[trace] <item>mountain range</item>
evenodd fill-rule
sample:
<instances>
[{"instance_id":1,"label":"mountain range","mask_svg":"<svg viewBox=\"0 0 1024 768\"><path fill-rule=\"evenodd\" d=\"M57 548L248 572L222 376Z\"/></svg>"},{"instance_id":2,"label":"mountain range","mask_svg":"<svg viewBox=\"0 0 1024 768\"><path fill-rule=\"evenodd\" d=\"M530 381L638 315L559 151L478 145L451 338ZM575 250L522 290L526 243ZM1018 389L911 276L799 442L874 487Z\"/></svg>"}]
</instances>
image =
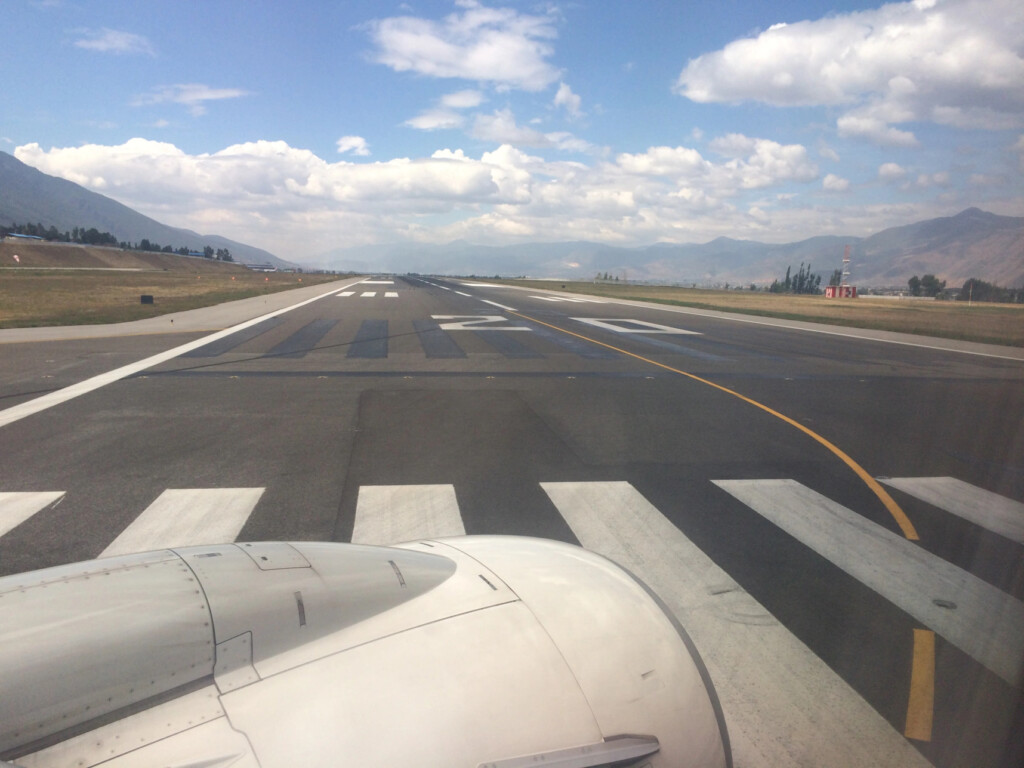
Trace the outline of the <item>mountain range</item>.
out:
<instances>
[{"instance_id":1,"label":"mountain range","mask_svg":"<svg viewBox=\"0 0 1024 768\"><path fill-rule=\"evenodd\" d=\"M827 279L841 265L846 245L851 248L851 282L858 285L904 287L912 275L934 274L954 287L973 277L1007 287L1024 286L1024 217L1007 217L972 208L955 215L884 230L868 237L819 236L788 244L772 244L721 237L704 244L657 244L633 249L588 242L538 243L486 247L458 240L444 245L413 243L361 246L334 250L315 259L316 266L364 272L412 272L473 275L511 275L588 280L605 273L621 279L719 286L727 284L769 283L805 262Z\"/></svg>"},{"instance_id":2,"label":"mountain range","mask_svg":"<svg viewBox=\"0 0 1024 768\"><path fill-rule=\"evenodd\" d=\"M1001 216L972 207L955 215L887 229L867 237L819 236L788 244L772 244L721 237L704 244L656 244L632 249L590 242L560 242L489 246L460 241L443 244L407 243L368 245L337 249L309 259L301 266L369 273L377 272L476 275L516 275L587 280L605 274L626 279L704 285L768 283L804 262L827 278L841 263L845 246L851 249L852 283L864 286L904 286L912 275L933 274L955 287L972 276L1005 287L1024 287L1024 217ZM76 227L94 227L128 241L148 240L174 246L228 248L238 262L295 266L264 250L215 235L205 235L164 225L113 200L68 181L44 174L0 151L0 223L41 223L67 232Z\"/></svg>"},{"instance_id":3,"label":"mountain range","mask_svg":"<svg viewBox=\"0 0 1024 768\"><path fill-rule=\"evenodd\" d=\"M53 226L61 232L70 231L77 227L92 228L113 234L119 241L138 242L144 239L176 248L185 247L200 251L208 245L215 249L227 248L235 260L245 263L274 264L280 268L295 266L264 250L216 235L201 235L191 230L172 227L161 223L103 195L90 191L75 183L45 174L23 163L7 153L0 152L0 224L40 223L47 227Z\"/></svg>"}]
</instances>

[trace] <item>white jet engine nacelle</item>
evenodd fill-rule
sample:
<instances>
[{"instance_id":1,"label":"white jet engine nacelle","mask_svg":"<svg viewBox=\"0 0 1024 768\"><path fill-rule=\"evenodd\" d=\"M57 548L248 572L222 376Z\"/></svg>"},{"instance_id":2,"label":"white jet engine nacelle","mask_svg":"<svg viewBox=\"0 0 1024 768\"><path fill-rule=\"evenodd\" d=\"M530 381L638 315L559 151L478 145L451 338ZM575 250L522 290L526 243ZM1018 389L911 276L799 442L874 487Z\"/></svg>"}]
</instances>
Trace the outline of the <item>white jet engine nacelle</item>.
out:
<instances>
[{"instance_id":1,"label":"white jet engine nacelle","mask_svg":"<svg viewBox=\"0 0 1024 768\"><path fill-rule=\"evenodd\" d=\"M324 543L260 543L191 547L103 559L0 578L0 760L24 768L82 767L307 768L347 766L485 768L625 766L664 768L732 766L726 728L710 678L685 632L643 584L610 561L580 548L551 541L513 537L464 537L380 547Z\"/></svg>"}]
</instances>

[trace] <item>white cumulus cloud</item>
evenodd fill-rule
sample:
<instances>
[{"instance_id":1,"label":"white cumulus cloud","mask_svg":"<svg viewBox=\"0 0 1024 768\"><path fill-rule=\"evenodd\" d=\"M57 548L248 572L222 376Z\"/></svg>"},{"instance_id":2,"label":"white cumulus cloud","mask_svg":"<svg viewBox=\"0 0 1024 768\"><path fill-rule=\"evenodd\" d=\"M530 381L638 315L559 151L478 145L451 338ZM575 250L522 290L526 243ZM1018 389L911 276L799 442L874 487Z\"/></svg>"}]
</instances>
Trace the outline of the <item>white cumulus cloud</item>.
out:
<instances>
[{"instance_id":1,"label":"white cumulus cloud","mask_svg":"<svg viewBox=\"0 0 1024 768\"><path fill-rule=\"evenodd\" d=\"M527 127L518 125L512 112L508 109L497 110L490 115L482 114L476 115L470 134L474 138L495 143L534 147L543 147L550 146L551 142L543 133Z\"/></svg>"},{"instance_id":2,"label":"white cumulus cloud","mask_svg":"<svg viewBox=\"0 0 1024 768\"><path fill-rule=\"evenodd\" d=\"M903 167L896 163L892 162L888 162L881 165L878 170L878 177L884 181L892 181L899 180L905 177L907 172Z\"/></svg>"},{"instance_id":3,"label":"white cumulus cloud","mask_svg":"<svg viewBox=\"0 0 1024 768\"><path fill-rule=\"evenodd\" d=\"M404 124L417 129L426 131L454 129L461 128L465 122L464 116L450 109L439 108L427 110L408 120Z\"/></svg>"},{"instance_id":4,"label":"white cumulus cloud","mask_svg":"<svg viewBox=\"0 0 1024 768\"><path fill-rule=\"evenodd\" d=\"M441 99L441 104L445 107L453 109L467 109L479 106L484 100L483 94L476 90L468 89L444 95Z\"/></svg>"},{"instance_id":5,"label":"white cumulus cloud","mask_svg":"<svg viewBox=\"0 0 1024 768\"><path fill-rule=\"evenodd\" d=\"M155 50L150 41L144 36L124 31L105 28L95 30L80 30L81 37L73 43L80 48L104 53L125 54L141 54L151 56L156 56Z\"/></svg>"},{"instance_id":6,"label":"white cumulus cloud","mask_svg":"<svg viewBox=\"0 0 1024 768\"><path fill-rule=\"evenodd\" d=\"M958 127L1001 129L1024 125L1024 17L1017 0L945 0L939 3L922 1L886 4L879 8L772 27L752 38L733 41L720 50L689 60L674 86L677 92L697 102L733 102L747 100L782 106L834 105L848 109L838 120L839 134L893 146L911 146L917 142L912 132L892 127L902 123L926 121Z\"/></svg>"},{"instance_id":7,"label":"white cumulus cloud","mask_svg":"<svg viewBox=\"0 0 1024 768\"><path fill-rule=\"evenodd\" d=\"M362 136L348 135L338 139L336 146L339 153L343 154L349 152L357 156L368 156L371 154L366 140Z\"/></svg>"},{"instance_id":8,"label":"white cumulus cloud","mask_svg":"<svg viewBox=\"0 0 1024 768\"><path fill-rule=\"evenodd\" d=\"M850 186L850 181L835 174L827 174L823 180L823 189L830 192L845 192L849 190Z\"/></svg>"},{"instance_id":9,"label":"white cumulus cloud","mask_svg":"<svg viewBox=\"0 0 1024 768\"><path fill-rule=\"evenodd\" d=\"M466 122L464 116L455 110L468 109L479 106L484 100L484 96L480 91L469 89L443 95L439 101L439 106L423 111L418 115L405 121L405 125L424 131L444 130L461 128Z\"/></svg>"},{"instance_id":10,"label":"white cumulus cloud","mask_svg":"<svg viewBox=\"0 0 1024 768\"><path fill-rule=\"evenodd\" d=\"M568 115L573 118L579 117L582 114L581 109L581 97L573 92L571 88L566 83L561 82L555 96L553 102L556 107L564 107Z\"/></svg>"},{"instance_id":11,"label":"white cumulus cloud","mask_svg":"<svg viewBox=\"0 0 1024 768\"><path fill-rule=\"evenodd\" d=\"M348 244L417 240L445 242L459 238L496 244L529 237L542 241L575 239L639 245L660 240L702 242L723 235L779 242L805 237L810 233L871 231L923 217L921 208L846 205L840 215L816 202L818 172L805 146L734 134L709 140L709 157L687 146L653 146L643 152L589 157L585 161L548 158L576 140L569 134L543 134L517 124L511 111L499 110L480 126L494 137L509 134L520 143L500 142L477 157L454 145L420 156L373 161L361 159L355 152L368 145L351 135L337 141L343 157L327 159L282 141L256 141L232 145L211 153L190 154L170 143L138 138L113 146L93 144L45 149L36 143L14 147L15 157L37 169L96 190L169 225L220 234L267 249L283 257L300 261L337 247L340 238ZM919 184L940 187L949 183L949 174L924 174ZM821 182L824 189L840 193L848 182L834 175ZM799 185L806 185L809 203L799 201Z\"/></svg>"},{"instance_id":12,"label":"white cumulus cloud","mask_svg":"<svg viewBox=\"0 0 1024 768\"><path fill-rule=\"evenodd\" d=\"M557 36L554 12L544 15L530 15L508 8L492 8L467 0L460 3L462 10L451 14L439 21L411 16L393 17L371 22L367 28L376 47L373 56L376 61L400 72L408 71L431 77L460 79L489 83L498 87L530 91L541 91L559 78L561 72L549 62L554 50L550 42Z\"/></svg>"},{"instance_id":13,"label":"white cumulus cloud","mask_svg":"<svg viewBox=\"0 0 1024 768\"><path fill-rule=\"evenodd\" d=\"M248 96L250 92L235 88L214 88L204 84L193 83L157 87L148 93L136 96L132 102L132 106L143 106L167 103L175 103L183 105L195 116L205 114L206 110L205 102L237 98Z\"/></svg>"}]
</instances>

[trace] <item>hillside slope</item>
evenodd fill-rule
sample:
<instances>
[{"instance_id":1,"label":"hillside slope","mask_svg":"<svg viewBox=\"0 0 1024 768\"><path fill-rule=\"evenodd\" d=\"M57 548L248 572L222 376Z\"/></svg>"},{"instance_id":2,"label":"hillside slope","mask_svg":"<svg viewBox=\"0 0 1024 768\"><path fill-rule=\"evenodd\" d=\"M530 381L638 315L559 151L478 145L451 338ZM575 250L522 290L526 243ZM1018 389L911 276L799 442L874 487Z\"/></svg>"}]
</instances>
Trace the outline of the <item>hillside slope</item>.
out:
<instances>
[{"instance_id":1,"label":"hillside slope","mask_svg":"<svg viewBox=\"0 0 1024 768\"><path fill-rule=\"evenodd\" d=\"M248 271L243 264L173 254L124 250L116 248L10 239L0 240L0 268L11 269L99 269L145 271L183 271L213 273Z\"/></svg>"},{"instance_id":2,"label":"hillside slope","mask_svg":"<svg viewBox=\"0 0 1024 768\"><path fill-rule=\"evenodd\" d=\"M45 174L23 163L7 153L0 152L0 223L41 223L48 227L53 226L63 233L78 227L93 227L102 232L111 232L119 241L138 242L144 239L161 244L200 250L207 244L215 249L228 248L235 260L250 263L272 263L279 267L295 266L262 249L214 235L202 235L190 230L171 227L143 215L124 205L72 182Z\"/></svg>"},{"instance_id":3,"label":"hillside slope","mask_svg":"<svg viewBox=\"0 0 1024 768\"><path fill-rule=\"evenodd\" d=\"M462 241L441 245L414 243L362 246L328 252L313 260L318 266L365 271L404 271L488 275L500 274L590 280L605 273L623 279L719 285L755 283L766 284L784 275L788 266L795 272L802 262L827 279L841 265L845 246L851 246L852 281L859 286L904 286L912 275L934 274L956 287L972 276L1007 287L1024 286L1024 218L1001 216L972 208L950 217L937 218L879 232L869 237L819 236L793 243L773 244L721 237L704 244L659 244L637 248L625 248L590 242L534 243L504 246L476 245Z\"/></svg>"}]
</instances>

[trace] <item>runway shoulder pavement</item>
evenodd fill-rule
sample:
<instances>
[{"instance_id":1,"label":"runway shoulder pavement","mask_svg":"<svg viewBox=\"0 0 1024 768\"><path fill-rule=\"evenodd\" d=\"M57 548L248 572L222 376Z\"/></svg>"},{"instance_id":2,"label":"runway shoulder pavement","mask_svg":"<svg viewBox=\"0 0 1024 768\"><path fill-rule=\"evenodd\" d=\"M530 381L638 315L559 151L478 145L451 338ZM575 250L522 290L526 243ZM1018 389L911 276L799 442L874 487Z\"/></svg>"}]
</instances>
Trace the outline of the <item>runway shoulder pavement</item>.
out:
<instances>
[{"instance_id":1,"label":"runway shoulder pavement","mask_svg":"<svg viewBox=\"0 0 1024 768\"><path fill-rule=\"evenodd\" d=\"M9 343L50 341L212 331L217 331L318 296L336 291L360 279L350 278L328 283L324 283L242 299L208 307L168 314L142 320L113 324L0 329L0 344Z\"/></svg>"}]
</instances>

